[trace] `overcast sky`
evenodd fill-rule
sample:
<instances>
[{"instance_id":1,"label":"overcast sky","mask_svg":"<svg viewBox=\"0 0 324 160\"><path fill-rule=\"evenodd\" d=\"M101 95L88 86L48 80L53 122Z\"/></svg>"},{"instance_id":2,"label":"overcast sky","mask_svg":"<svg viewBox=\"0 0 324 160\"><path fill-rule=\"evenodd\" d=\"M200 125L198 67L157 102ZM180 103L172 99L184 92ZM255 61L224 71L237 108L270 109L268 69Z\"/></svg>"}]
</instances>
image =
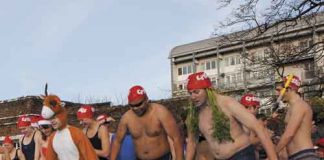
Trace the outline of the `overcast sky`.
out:
<instances>
[{"instance_id":1,"label":"overcast sky","mask_svg":"<svg viewBox=\"0 0 324 160\"><path fill-rule=\"evenodd\" d=\"M230 12L226 10L217 10L218 5L216 0L165 0L161 1L149 0L37 0L12 1L0 0L0 53L1 57L0 70L1 77L0 90L0 101L30 95L39 95L43 93L45 83L49 82L49 92L59 95L61 99L76 102L87 103L94 102L111 101L115 104L126 103L128 89L135 84L143 85L151 99L162 99L171 97L170 62L168 58L171 49L176 46L204 39L209 38L215 25Z\"/></svg>"}]
</instances>

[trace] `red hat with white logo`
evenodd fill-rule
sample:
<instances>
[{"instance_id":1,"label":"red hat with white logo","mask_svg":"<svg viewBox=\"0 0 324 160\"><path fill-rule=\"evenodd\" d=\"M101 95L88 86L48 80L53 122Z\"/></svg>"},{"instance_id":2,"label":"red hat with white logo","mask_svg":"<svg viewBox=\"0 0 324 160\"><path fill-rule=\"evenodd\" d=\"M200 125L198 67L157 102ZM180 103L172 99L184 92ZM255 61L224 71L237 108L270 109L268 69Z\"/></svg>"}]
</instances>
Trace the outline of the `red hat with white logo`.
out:
<instances>
[{"instance_id":1,"label":"red hat with white logo","mask_svg":"<svg viewBox=\"0 0 324 160\"><path fill-rule=\"evenodd\" d=\"M138 85L131 87L129 91L128 98L128 103L129 103L139 100L143 99L147 97L147 95L143 87Z\"/></svg>"},{"instance_id":2,"label":"red hat with white logo","mask_svg":"<svg viewBox=\"0 0 324 160\"><path fill-rule=\"evenodd\" d=\"M242 105L247 106L260 106L260 99L255 96L256 95L250 94L246 94L242 96L241 101L240 101Z\"/></svg>"},{"instance_id":3,"label":"red hat with white logo","mask_svg":"<svg viewBox=\"0 0 324 160\"><path fill-rule=\"evenodd\" d=\"M18 120L17 125L18 128L23 127L27 127L31 125L31 120L28 116L24 115L20 115L22 116L19 116Z\"/></svg>"},{"instance_id":4,"label":"red hat with white logo","mask_svg":"<svg viewBox=\"0 0 324 160\"><path fill-rule=\"evenodd\" d=\"M92 106L88 105L82 105L77 112L77 118L80 120L86 118L92 119L93 117L94 112L94 108Z\"/></svg>"},{"instance_id":5,"label":"red hat with white logo","mask_svg":"<svg viewBox=\"0 0 324 160\"><path fill-rule=\"evenodd\" d=\"M294 75L289 85L290 88L296 90L298 90L301 85L301 80L299 79L300 78ZM283 81L285 82L283 83L286 83L288 79L288 76L285 76Z\"/></svg>"},{"instance_id":6,"label":"red hat with white logo","mask_svg":"<svg viewBox=\"0 0 324 160\"><path fill-rule=\"evenodd\" d=\"M6 135L3 141L3 144L9 143L10 144L14 144L13 140L10 138L11 137L7 135L7 137Z\"/></svg>"},{"instance_id":7,"label":"red hat with white logo","mask_svg":"<svg viewBox=\"0 0 324 160\"><path fill-rule=\"evenodd\" d=\"M41 118L41 116L39 115L34 115L30 117L31 122L31 126L34 127L38 128L39 126L38 127L38 122Z\"/></svg>"},{"instance_id":8,"label":"red hat with white logo","mask_svg":"<svg viewBox=\"0 0 324 160\"><path fill-rule=\"evenodd\" d=\"M187 89L190 90L198 89L211 88L212 86L212 84L209 78L206 73L202 72L197 72L199 73L196 73L189 75L188 79L186 80L188 80Z\"/></svg>"}]
</instances>

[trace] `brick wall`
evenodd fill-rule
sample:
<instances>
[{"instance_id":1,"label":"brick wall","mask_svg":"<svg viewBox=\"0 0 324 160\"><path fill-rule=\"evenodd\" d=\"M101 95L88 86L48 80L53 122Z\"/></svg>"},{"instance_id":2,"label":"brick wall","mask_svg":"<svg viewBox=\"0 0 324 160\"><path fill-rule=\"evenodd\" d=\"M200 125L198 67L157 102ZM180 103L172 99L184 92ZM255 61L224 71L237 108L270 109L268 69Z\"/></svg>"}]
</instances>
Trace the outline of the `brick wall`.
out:
<instances>
[{"instance_id":1,"label":"brick wall","mask_svg":"<svg viewBox=\"0 0 324 160\"><path fill-rule=\"evenodd\" d=\"M7 135L11 135L11 136L19 134L19 132L16 126L17 119L19 115L24 114L40 114L42 105L42 101L39 97L35 96L30 96L26 97L22 97L17 99L5 101L0 101L0 137ZM112 130L116 130L119 121L121 116L129 109L128 106L111 106L109 102L103 103L90 104L95 108L96 112L95 113L95 117L101 113L105 113L111 115L117 121L112 123ZM167 106L179 122L184 112L184 107L187 103L187 99L169 99L165 100L153 101L159 103ZM69 124L71 124L80 127L78 122L76 118L76 113L81 104L64 101L66 104L67 112L68 110Z\"/></svg>"}]
</instances>

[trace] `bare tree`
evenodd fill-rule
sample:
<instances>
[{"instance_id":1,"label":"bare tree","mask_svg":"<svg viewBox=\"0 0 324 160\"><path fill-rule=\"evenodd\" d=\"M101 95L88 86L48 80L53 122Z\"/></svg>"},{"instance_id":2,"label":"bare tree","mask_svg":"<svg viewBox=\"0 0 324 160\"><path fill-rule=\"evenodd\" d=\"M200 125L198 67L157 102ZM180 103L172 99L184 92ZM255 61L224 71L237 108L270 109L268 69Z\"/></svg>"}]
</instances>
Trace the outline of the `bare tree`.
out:
<instances>
[{"instance_id":1,"label":"bare tree","mask_svg":"<svg viewBox=\"0 0 324 160\"><path fill-rule=\"evenodd\" d=\"M317 36L320 31L324 30L323 23L324 25L324 0L273 0L269 1L253 0L219 0L222 8L229 8L234 6L238 6L236 8L232 8L232 15L224 22L220 24L219 28L215 29L214 36L220 37L218 44L222 46L229 44L243 44L245 48L261 45L265 47L264 54L260 57L254 53L242 51L242 58L244 59L248 66L253 65L263 66L267 70L273 70L282 78L286 65L299 61L309 59L316 63L318 61L323 61L323 56L324 46L323 41ZM318 74L319 84L323 84L323 74L321 75L316 72L314 76ZM300 40L296 39L296 37L300 37ZM253 73L253 70L248 71ZM319 87L323 90L322 86Z\"/></svg>"}]
</instances>

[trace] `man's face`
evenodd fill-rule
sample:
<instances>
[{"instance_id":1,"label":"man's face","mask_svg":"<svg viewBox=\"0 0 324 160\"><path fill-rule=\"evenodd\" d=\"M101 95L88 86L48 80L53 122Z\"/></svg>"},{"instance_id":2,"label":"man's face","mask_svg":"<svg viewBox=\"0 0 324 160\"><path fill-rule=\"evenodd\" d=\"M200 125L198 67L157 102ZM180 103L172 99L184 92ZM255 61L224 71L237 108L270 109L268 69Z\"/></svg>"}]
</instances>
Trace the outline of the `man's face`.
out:
<instances>
[{"instance_id":1,"label":"man's face","mask_svg":"<svg viewBox=\"0 0 324 160\"><path fill-rule=\"evenodd\" d=\"M129 103L129 105L134 113L138 116L142 116L146 113L148 106L148 102L147 98L142 99L138 100L137 100L133 102Z\"/></svg>"},{"instance_id":2,"label":"man's face","mask_svg":"<svg viewBox=\"0 0 324 160\"><path fill-rule=\"evenodd\" d=\"M199 107L205 106L207 103L207 94L205 90L206 89L196 89L188 91L190 96L190 98L192 101L194 105L194 106Z\"/></svg>"},{"instance_id":3,"label":"man's face","mask_svg":"<svg viewBox=\"0 0 324 160\"><path fill-rule=\"evenodd\" d=\"M62 125L62 121L61 123L60 119L55 117L56 118L54 118L51 120L52 126L54 129L59 129Z\"/></svg>"},{"instance_id":4,"label":"man's face","mask_svg":"<svg viewBox=\"0 0 324 160\"><path fill-rule=\"evenodd\" d=\"M277 86L276 89L276 96L279 97L280 95L281 90L285 87L281 86ZM285 92L284 95L282 97L282 101L285 102L286 100L286 94ZM286 92L289 90L287 88Z\"/></svg>"}]
</instances>

